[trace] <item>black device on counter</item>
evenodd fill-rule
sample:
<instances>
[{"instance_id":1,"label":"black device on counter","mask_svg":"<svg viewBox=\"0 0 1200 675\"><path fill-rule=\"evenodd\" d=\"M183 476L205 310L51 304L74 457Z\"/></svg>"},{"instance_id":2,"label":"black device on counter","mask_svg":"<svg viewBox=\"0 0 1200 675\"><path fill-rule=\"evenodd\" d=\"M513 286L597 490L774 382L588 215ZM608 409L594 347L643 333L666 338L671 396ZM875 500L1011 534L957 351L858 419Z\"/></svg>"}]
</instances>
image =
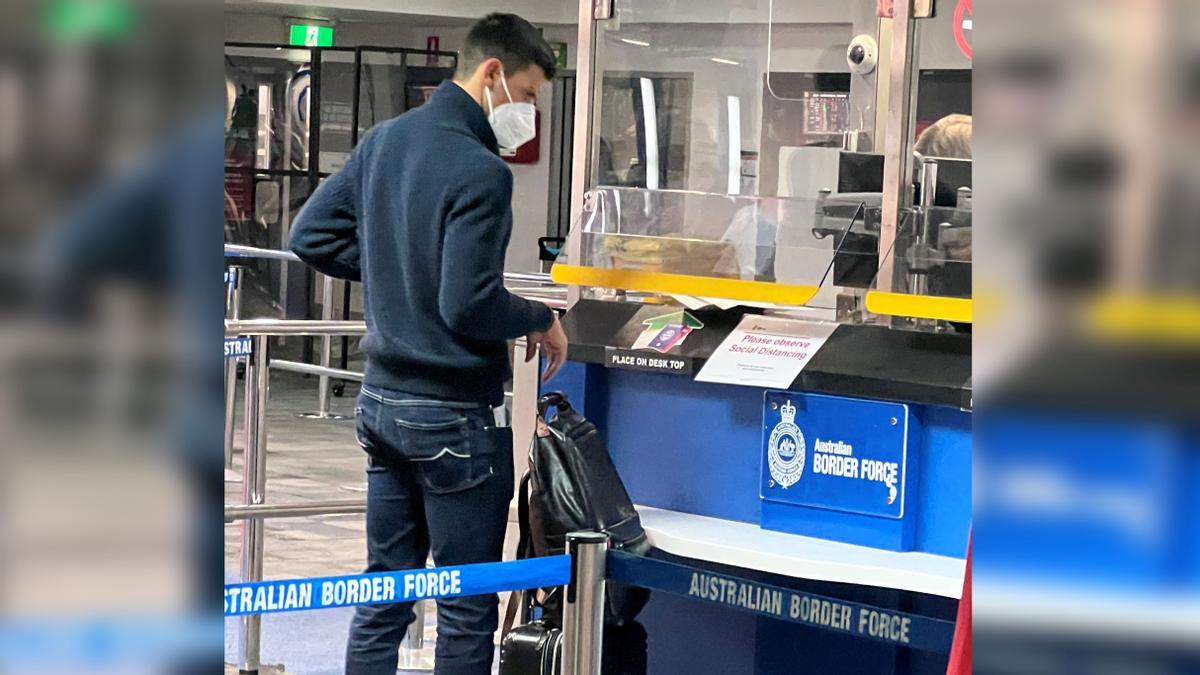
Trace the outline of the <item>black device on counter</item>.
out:
<instances>
[{"instance_id":1,"label":"black device on counter","mask_svg":"<svg viewBox=\"0 0 1200 675\"><path fill-rule=\"evenodd\" d=\"M883 154L851 152L842 151L839 157L838 184L838 193L883 193L884 159ZM957 191L960 187L972 187L972 160L937 158L938 168L938 176L935 206L956 207ZM914 187L919 182L919 162L914 162ZM918 191L914 190L914 198Z\"/></svg>"},{"instance_id":2,"label":"black device on counter","mask_svg":"<svg viewBox=\"0 0 1200 675\"><path fill-rule=\"evenodd\" d=\"M839 157L838 192L823 209L823 221L815 233L819 237L845 234L833 265L833 282L840 287L870 288L875 279L882 205L884 158L882 154L843 151ZM956 207L959 187L972 188L972 164L970 160L938 159L938 177L934 205L951 208ZM970 265L952 262L930 276L931 289L940 295L970 295ZM911 239L902 236L896 240L897 251L906 251ZM914 200L919 193L918 167L914 167ZM950 223L959 226L970 224Z\"/></svg>"}]
</instances>

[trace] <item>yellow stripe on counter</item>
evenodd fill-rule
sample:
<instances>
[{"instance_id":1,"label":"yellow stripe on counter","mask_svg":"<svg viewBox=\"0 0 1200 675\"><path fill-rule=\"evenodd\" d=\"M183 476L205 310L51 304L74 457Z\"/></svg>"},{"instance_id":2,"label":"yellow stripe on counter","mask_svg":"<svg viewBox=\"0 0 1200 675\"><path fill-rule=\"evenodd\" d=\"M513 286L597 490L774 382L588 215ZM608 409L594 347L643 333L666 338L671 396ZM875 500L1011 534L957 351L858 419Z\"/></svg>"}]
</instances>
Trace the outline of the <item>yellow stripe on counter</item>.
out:
<instances>
[{"instance_id":1,"label":"yellow stripe on counter","mask_svg":"<svg viewBox=\"0 0 1200 675\"><path fill-rule=\"evenodd\" d=\"M1200 343L1200 299L1185 296L1159 297L1115 294L1100 298L1088 307L1088 319L1092 328L1102 335L1152 342L1195 344Z\"/></svg>"},{"instance_id":2,"label":"yellow stripe on counter","mask_svg":"<svg viewBox=\"0 0 1200 675\"><path fill-rule=\"evenodd\" d=\"M768 282L629 270L592 268L558 263L551 268L551 280L560 284L609 288L622 290L686 295L796 306L803 306L817 294L818 287L814 285L796 285Z\"/></svg>"},{"instance_id":3,"label":"yellow stripe on counter","mask_svg":"<svg viewBox=\"0 0 1200 675\"><path fill-rule=\"evenodd\" d=\"M865 301L867 310L874 314L950 321L962 323L971 323L973 319L973 299L918 295L877 291L868 291Z\"/></svg>"}]
</instances>

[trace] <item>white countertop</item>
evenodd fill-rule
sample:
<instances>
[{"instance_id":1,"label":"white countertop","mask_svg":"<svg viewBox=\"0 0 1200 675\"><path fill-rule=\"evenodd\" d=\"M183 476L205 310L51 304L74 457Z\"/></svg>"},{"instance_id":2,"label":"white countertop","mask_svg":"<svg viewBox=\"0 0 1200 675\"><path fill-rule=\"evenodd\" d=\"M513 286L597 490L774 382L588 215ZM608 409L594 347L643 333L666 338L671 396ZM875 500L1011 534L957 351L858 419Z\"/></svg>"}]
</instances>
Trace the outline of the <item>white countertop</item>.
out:
<instances>
[{"instance_id":1,"label":"white countertop","mask_svg":"<svg viewBox=\"0 0 1200 675\"><path fill-rule=\"evenodd\" d=\"M758 525L639 506L638 511L650 542L659 549L678 556L800 578L904 590L955 598L960 598L965 567L965 560L919 552L896 552L761 529Z\"/></svg>"},{"instance_id":2,"label":"white countertop","mask_svg":"<svg viewBox=\"0 0 1200 675\"><path fill-rule=\"evenodd\" d=\"M973 580L973 611L975 627L1024 630L1049 635L1076 635L1093 639L1111 638L1144 642L1181 644L1195 649L1200 631L1200 597L1195 594L1126 590L1109 587L1071 587L1065 583L1030 582L1026 580L981 577L977 574Z\"/></svg>"}]
</instances>

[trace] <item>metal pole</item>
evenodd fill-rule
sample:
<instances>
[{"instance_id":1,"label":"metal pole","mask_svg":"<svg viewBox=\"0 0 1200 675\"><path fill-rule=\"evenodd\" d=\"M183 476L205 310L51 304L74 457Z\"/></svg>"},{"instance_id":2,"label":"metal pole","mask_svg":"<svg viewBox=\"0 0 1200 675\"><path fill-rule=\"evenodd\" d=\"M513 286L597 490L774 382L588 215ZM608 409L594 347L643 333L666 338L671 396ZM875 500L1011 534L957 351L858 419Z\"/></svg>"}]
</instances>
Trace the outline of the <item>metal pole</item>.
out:
<instances>
[{"instance_id":1,"label":"metal pole","mask_svg":"<svg viewBox=\"0 0 1200 675\"><path fill-rule=\"evenodd\" d=\"M584 194L591 184L592 148L592 123L600 100L594 96L594 67L597 28L593 12L594 0L579 0L578 15L578 33L576 55L576 90L575 95L570 198L570 228L578 221L584 211ZM568 231L567 252L572 264L579 264L583 253L580 236L570 237ZM580 299L581 288L573 286L568 291L567 305L572 306Z\"/></svg>"},{"instance_id":2,"label":"metal pole","mask_svg":"<svg viewBox=\"0 0 1200 675\"><path fill-rule=\"evenodd\" d=\"M265 464L267 439L265 417L269 394L268 341L267 336L253 336L251 353L246 372L245 421L245 434L243 472L243 505L263 505L265 498L266 476ZM260 519L248 519L243 524L241 555L241 582L261 581L263 576L264 522ZM239 650L239 670L244 673L258 673L260 666L260 648L261 616L256 614L242 617Z\"/></svg>"},{"instance_id":3,"label":"metal pole","mask_svg":"<svg viewBox=\"0 0 1200 675\"><path fill-rule=\"evenodd\" d=\"M364 378L364 373L334 368L324 368L320 366L302 362L276 359L272 359L270 363L270 369L313 375L325 375L331 378L347 381L362 382Z\"/></svg>"},{"instance_id":4,"label":"metal pole","mask_svg":"<svg viewBox=\"0 0 1200 675\"><path fill-rule=\"evenodd\" d=\"M224 453L225 481L236 482L238 477L232 473L234 431L237 382L237 369L238 359L225 359L225 390ZM236 320L240 318L241 286L242 266L231 266L227 271L226 318Z\"/></svg>"},{"instance_id":5,"label":"metal pole","mask_svg":"<svg viewBox=\"0 0 1200 675\"><path fill-rule=\"evenodd\" d=\"M234 505L224 507L224 518L225 522L271 518L288 518L356 514L366 513L366 499L337 500L284 504Z\"/></svg>"},{"instance_id":6,"label":"metal pole","mask_svg":"<svg viewBox=\"0 0 1200 675\"><path fill-rule=\"evenodd\" d=\"M410 625L406 633L405 646L408 649L418 651L422 649L424 645L425 603L421 601L414 604L414 612L415 616L414 620Z\"/></svg>"},{"instance_id":7,"label":"metal pole","mask_svg":"<svg viewBox=\"0 0 1200 675\"><path fill-rule=\"evenodd\" d=\"M608 538L606 534L591 532L575 532L567 535L567 548L572 560L572 582L567 588L564 616L562 675L600 675L603 632L605 562Z\"/></svg>"},{"instance_id":8,"label":"metal pole","mask_svg":"<svg viewBox=\"0 0 1200 675\"><path fill-rule=\"evenodd\" d=\"M515 476L522 476L528 468L529 449L536 432L537 407L540 390L540 350L532 361L526 362L525 357L527 338L521 337L515 341L512 357L512 413L513 457ZM513 523L517 522L515 512L509 515ZM520 486L514 485L514 497Z\"/></svg>"},{"instance_id":9,"label":"metal pole","mask_svg":"<svg viewBox=\"0 0 1200 675\"><path fill-rule=\"evenodd\" d=\"M935 205L938 169L937 161L933 158L923 158L920 175L919 211L914 212L915 218L913 236L913 250L916 256L925 255L934 242L932 209ZM920 269L915 273L909 272L909 292L915 295L927 295L927 267L930 261L926 260L913 260Z\"/></svg>"},{"instance_id":10,"label":"metal pole","mask_svg":"<svg viewBox=\"0 0 1200 675\"><path fill-rule=\"evenodd\" d=\"M320 362L319 370L314 371L318 376L318 408L316 412L310 413L297 413L298 417L314 419L347 419L342 415L329 413L330 378L328 374L330 367L333 336L327 333L321 337ZM332 323L334 312L333 304L334 300L334 279L327 275L322 275L322 306L321 313L323 322Z\"/></svg>"},{"instance_id":11,"label":"metal pole","mask_svg":"<svg viewBox=\"0 0 1200 675\"><path fill-rule=\"evenodd\" d=\"M242 335L298 336L341 335L361 335L366 333L366 322L318 321L279 319L246 319L225 322L225 337L232 337Z\"/></svg>"},{"instance_id":12,"label":"metal pole","mask_svg":"<svg viewBox=\"0 0 1200 675\"><path fill-rule=\"evenodd\" d=\"M351 116L352 120L350 132L352 149L356 147L359 141L361 89L363 47L357 46L354 52L353 98L351 104ZM343 285L342 320L349 320L351 304L351 283L347 280ZM348 369L349 336L340 336L340 369Z\"/></svg>"},{"instance_id":13,"label":"metal pole","mask_svg":"<svg viewBox=\"0 0 1200 675\"><path fill-rule=\"evenodd\" d=\"M409 625L399 653L398 666L400 670L422 672L434 670L434 657L432 648L426 646L424 636L427 605L427 601L420 601L414 604L414 621Z\"/></svg>"},{"instance_id":14,"label":"metal pole","mask_svg":"<svg viewBox=\"0 0 1200 675\"><path fill-rule=\"evenodd\" d=\"M334 293L333 289L334 281L332 277L325 275L322 282L322 320L333 320L333 299ZM319 375L318 414L323 418L328 416L329 379L327 375ZM330 365L332 342L332 336L322 336L321 341L321 348L320 365L327 369Z\"/></svg>"},{"instance_id":15,"label":"metal pole","mask_svg":"<svg viewBox=\"0 0 1200 675\"><path fill-rule=\"evenodd\" d=\"M894 286L894 245L902 213L911 207L912 160L911 151L913 140L910 136L916 107L913 101L912 92L915 58L915 29L913 0L898 0L894 4L888 74L888 115L883 138L884 174L879 245L879 268L876 285L879 291L892 291Z\"/></svg>"},{"instance_id":16,"label":"metal pole","mask_svg":"<svg viewBox=\"0 0 1200 675\"><path fill-rule=\"evenodd\" d=\"M260 259L268 259L286 261L299 261L299 257L290 251L271 249L266 249L249 246L232 244L225 244L223 250L225 257Z\"/></svg>"}]
</instances>

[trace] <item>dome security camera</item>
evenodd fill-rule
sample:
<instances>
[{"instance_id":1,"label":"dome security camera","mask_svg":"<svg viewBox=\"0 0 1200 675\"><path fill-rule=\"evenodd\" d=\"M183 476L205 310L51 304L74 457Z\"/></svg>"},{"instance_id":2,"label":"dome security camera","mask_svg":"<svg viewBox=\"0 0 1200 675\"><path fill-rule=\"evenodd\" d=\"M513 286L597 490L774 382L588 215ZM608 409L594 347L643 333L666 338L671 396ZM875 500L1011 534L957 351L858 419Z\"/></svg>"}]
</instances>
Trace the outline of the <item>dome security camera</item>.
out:
<instances>
[{"instance_id":1,"label":"dome security camera","mask_svg":"<svg viewBox=\"0 0 1200 675\"><path fill-rule=\"evenodd\" d=\"M872 36L864 34L855 37L848 46L846 54L847 65L853 73L864 76L873 72L877 64L878 48L876 41Z\"/></svg>"}]
</instances>

